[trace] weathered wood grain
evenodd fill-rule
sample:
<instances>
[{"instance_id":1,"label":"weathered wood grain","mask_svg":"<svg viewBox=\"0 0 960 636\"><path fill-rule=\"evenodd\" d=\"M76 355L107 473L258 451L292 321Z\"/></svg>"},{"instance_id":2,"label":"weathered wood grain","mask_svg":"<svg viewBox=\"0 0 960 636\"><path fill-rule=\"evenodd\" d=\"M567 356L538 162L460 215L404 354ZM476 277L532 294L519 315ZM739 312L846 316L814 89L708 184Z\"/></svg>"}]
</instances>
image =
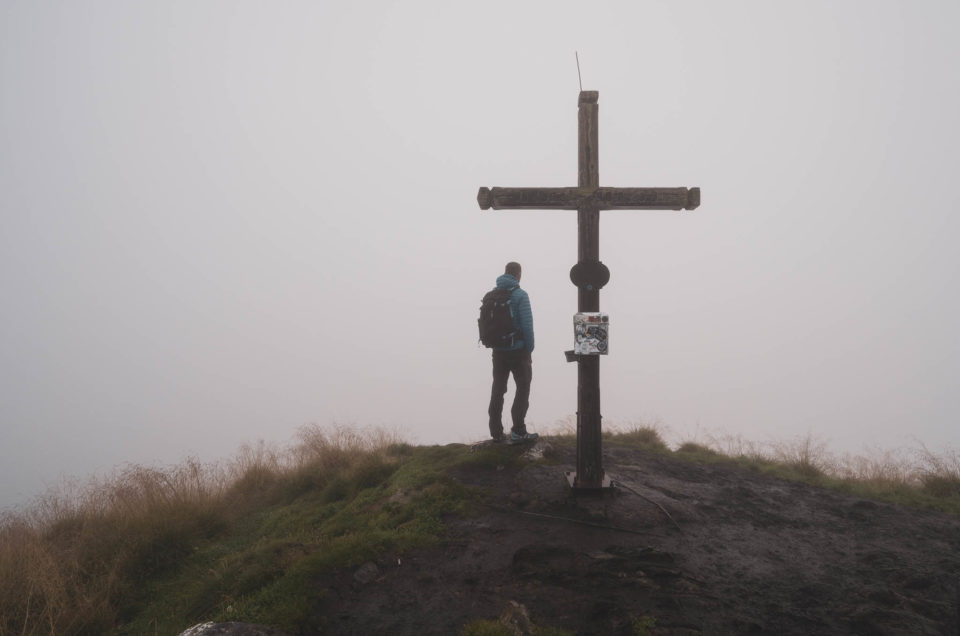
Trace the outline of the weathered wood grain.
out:
<instances>
[{"instance_id":1,"label":"weathered wood grain","mask_svg":"<svg viewBox=\"0 0 960 636\"><path fill-rule=\"evenodd\" d=\"M683 187L630 188L610 187L518 187L481 187L478 193L478 202L481 209L508 210L512 209L573 210L583 207L591 207L601 210L692 210L698 208L700 201L700 189Z\"/></svg>"}]
</instances>

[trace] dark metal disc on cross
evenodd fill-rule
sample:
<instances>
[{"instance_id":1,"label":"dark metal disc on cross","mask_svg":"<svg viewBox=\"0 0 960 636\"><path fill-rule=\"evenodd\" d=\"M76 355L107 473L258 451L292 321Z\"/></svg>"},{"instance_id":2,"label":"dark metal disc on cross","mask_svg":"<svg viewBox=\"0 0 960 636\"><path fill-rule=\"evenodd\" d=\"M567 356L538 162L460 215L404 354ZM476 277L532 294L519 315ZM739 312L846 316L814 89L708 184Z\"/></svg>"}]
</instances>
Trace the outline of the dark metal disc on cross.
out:
<instances>
[{"instance_id":1,"label":"dark metal disc on cross","mask_svg":"<svg viewBox=\"0 0 960 636\"><path fill-rule=\"evenodd\" d=\"M528 188L480 187L477 198L481 209L545 209L578 210L578 262L570 271L571 280L578 288L578 312L599 312L599 290L609 281L609 271L599 259L599 211L604 210L694 210L700 203L700 188L630 188L600 187L598 153L598 91L580 91L578 103L578 187ZM611 486L602 466L599 372L599 355L576 355L567 351L567 359L578 361L577 462L576 473L567 474L571 487L578 491L600 491Z\"/></svg>"}]
</instances>

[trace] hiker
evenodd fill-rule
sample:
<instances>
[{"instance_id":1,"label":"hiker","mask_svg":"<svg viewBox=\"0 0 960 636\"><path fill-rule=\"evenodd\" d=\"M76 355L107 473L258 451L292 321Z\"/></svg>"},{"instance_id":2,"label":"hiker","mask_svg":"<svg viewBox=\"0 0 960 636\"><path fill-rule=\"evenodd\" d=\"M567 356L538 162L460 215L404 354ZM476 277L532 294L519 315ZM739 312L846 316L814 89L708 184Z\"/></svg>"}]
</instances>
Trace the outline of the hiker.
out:
<instances>
[{"instance_id":1,"label":"hiker","mask_svg":"<svg viewBox=\"0 0 960 636\"><path fill-rule=\"evenodd\" d=\"M512 443L532 442L538 438L537 434L527 432L524 420L529 406L529 397L532 374L532 352L534 348L533 318L528 294L520 288L521 265L512 261L505 266L505 273L497 278L495 290L511 290L508 303L513 330L503 342L492 347L493 383L488 411L490 435L496 441L505 441L502 420L502 410L509 376L512 372L516 388L516 392L511 410L512 427L508 441Z\"/></svg>"}]
</instances>

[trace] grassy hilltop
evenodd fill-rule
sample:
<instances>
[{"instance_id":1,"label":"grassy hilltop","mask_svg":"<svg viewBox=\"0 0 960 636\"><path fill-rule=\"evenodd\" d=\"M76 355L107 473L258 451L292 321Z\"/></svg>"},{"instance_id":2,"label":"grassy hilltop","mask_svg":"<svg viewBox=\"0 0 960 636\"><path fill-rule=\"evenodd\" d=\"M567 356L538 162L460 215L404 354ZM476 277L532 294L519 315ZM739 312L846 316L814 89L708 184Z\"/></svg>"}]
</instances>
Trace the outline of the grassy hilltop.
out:
<instances>
[{"instance_id":1,"label":"grassy hilltop","mask_svg":"<svg viewBox=\"0 0 960 636\"><path fill-rule=\"evenodd\" d=\"M921 621L930 629L946 629L957 619L948 599L927 608L919 600L950 596L948 578L960 570L960 561L937 559L938 549L960 549L960 461L922 451L910 462L895 457L834 459L809 439L767 450L739 442L686 443L670 451L655 429L643 427L606 435L605 469L623 478L619 496L573 499L562 486L562 471L570 469L576 441L571 434L550 437L531 454L515 446L411 446L383 432L305 427L290 450L281 452L262 445L243 449L232 461L209 467L190 460L167 470L133 466L79 491L46 495L28 508L0 518L0 634L175 634L201 621L239 621L275 626L292 635L389 629L393 632L485 634L512 633L498 618L511 599L520 604L527 631L542 634L605 633L647 634L714 633L731 627L801 634L804 619L858 633ZM798 598L834 595L815 586L825 580L834 589L866 590L856 604L812 614ZM810 584L793 584L819 555L832 549L852 559L848 579L832 570L829 559L810 572ZM731 599L744 592L728 581L731 577L771 598L744 605ZM804 563L793 564L780 547L785 542L811 549ZM910 554L900 554L896 539L905 528L918 530ZM780 564L778 578L768 571L770 562Z\"/></svg>"}]
</instances>

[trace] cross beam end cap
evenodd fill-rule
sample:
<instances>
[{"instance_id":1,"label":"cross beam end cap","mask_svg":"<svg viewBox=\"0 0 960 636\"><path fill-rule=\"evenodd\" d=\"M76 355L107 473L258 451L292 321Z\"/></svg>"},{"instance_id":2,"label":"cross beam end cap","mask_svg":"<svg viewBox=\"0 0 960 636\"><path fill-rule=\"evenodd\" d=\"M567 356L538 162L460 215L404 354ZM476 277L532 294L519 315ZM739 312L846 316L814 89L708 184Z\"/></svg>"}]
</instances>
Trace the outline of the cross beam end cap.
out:
<instances>
[{"instance_id":1,"label":"cross beam end cap","mask_svg":"<svg viewBox=\"0 0 960 636\"><path fill-rule=\"evenodd\" d=\"M478 192L477 199L479 206L482 210L487 210L491 208L493 200L491 190L486 187L481 187Z\"/></svg>"}]
</instances>

